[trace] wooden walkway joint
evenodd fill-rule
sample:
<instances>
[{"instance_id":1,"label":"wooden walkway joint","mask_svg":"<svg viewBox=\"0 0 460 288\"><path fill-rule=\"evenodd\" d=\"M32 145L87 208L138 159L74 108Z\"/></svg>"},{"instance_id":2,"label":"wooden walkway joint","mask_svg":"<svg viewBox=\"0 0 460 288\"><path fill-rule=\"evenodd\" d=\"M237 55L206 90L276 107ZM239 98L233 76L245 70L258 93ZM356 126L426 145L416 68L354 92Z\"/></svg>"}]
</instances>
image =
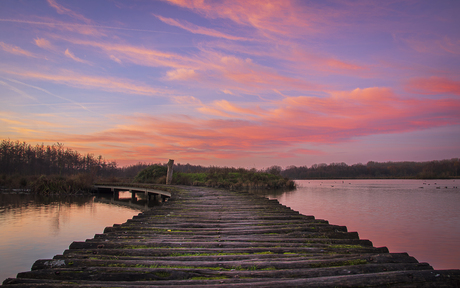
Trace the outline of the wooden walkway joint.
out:
<instances>
[{"instance_id":1,"label":"wooden walkway joint","mask_svg":"<svg viewBox=\"0 0 460 288\"><path fill-rule=\"evenodd\" d=\"M345 226L330 225L327 221L302 215L272 200L246 193L198 187L182 187L181 191L173 193L168 201L129 220L125 223L105 228L104 233L82 242L73 242L64 253L53 258L36 261L31 270L19 273L16 278L6 279L2 284L9 287L210 287L438 287L460 287L460 270L434 270L428 263L420 263L414 258L405 253L390 253L386 247L374 247L370 241L359 239L357 232L348 232Z\"/></svg>"}]
</instances>

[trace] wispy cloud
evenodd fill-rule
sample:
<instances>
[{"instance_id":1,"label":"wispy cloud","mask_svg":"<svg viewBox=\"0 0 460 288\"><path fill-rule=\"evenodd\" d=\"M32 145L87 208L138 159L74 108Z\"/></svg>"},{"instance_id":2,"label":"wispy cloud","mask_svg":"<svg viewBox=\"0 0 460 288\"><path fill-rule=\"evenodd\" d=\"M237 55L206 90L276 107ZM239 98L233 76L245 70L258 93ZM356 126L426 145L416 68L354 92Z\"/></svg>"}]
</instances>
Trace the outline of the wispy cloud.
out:
<instances>
[{"instance_id":1,"label":"wispy cloud","mask_svg":"<svg viewBox=\"0 0 460 288\"><path fill-rule=\"evenodd\" d=\"M0 125L0 133L3 135L9 135L13 136L21 135L24 140L28 137L41 137L45 136L50 129L57 128L61 128L66 127L59 123L43 120L39 117L35 117L34 121L30 121L30 119L25 119L24 115L19 115L15 113L0 110L0 122L3 122L4 125Z\"/></svg>"},{"instance_id":2,"label":"wispy cloud","mask_svg":"<svg viewBox=\"0 0 460 288\"><path fill-rule=\"evenodd\" d=\"M376 73L371 71L369 64L364 65L353 60L342 59L336 55L331 54L323 51L311 51L312 49L301 44L292 42L282 44L277 42L276 45L268 45L266 42L254 43L250 46L239 43L227 43L223 41L214 41L199 45L203 54L210 54L247 55L248 58L261 59L270 59L280 67L279 71L293 71L299 75L310 73L328 75L334 74L339 75L354 75L364 77L369 77L371 73L374 74Z\"/></svg>"},{"instance_id":3,"label":"wispy cloud","mask_svg":"<svg viewBox=\"0 0 460 288\"><path fill-rule=\"evenodd\" d=\"M166 75L166 79L169 80L189 80L197 77L197 75L193 69L191 69L179 68L179 69L168 71L167 71Z\"/></svg>"},{"instance_id":4,"label":"wispy cloud","mask_svg":"<svg viewBox=\"0 0 460 288\"><path fill-rule=\"evenodd\" d=\"M57 50L55 46L53 46L49 40L42 38L37 38L33 40L38 47L49 50L53 50L53 51Z\"/></svg>"},{"instance_id":5,"label":"wispy cloud","mask_svg":"<svg viewBox=\"0 0 460 288\"><path fill-rule=\"evenodd\" d=\"M231 91L227 89L221 89L222 92L229 95L233 95L235 94Z\"/></svg>"},{"instance_id":6,"label":"wispy cloud","mask_svg":"<svg viewBox=\"0 0 460 288\"><path fill-rule=\"evenodd\" d=\"M66 49L64 53L64 55L72 59L77 62L86 64L91 65L93 64L90 62L77 57L71 52L70 53L69 49Z\"/></svg>"},{"instance_id":7,"label":"wispy cloud","mask_svg":"<svg viewBox=\"0 0 460 288\"><path fill-rule=\"evenodd\" d=\"M226 100L217 100L209 105L204 105L197 109L204 114L208 114L213 115L227 117L225 118L249 119L256 118L268 114L268 112L264 110L257 106L251 106L248 108L242 107L236 104L230 102Z\"/></svg>"},{"instance_id":8,"label":"wispy cloud","mask_svg":"<svg viewBox=\"0 0 460 288\"><path fill-rule=\"evenodd\" d=\"M0 41L0 48L4 51L12 54L30 57L37 58L38 56L31 52L25 50L17 46L11 45Z\"/></svg>"},{"instance_id":9,"label":"wispy cloud","mask_svg":"<svg viewBox=\"0 0 460 288\"><path fill-rule=\"evenodd\" d=\"M100 49L106 52L113 61L114 57L119 60L144 66L183 68L192 69L200 66L200 61L187 56L176 53L168 52L131 45L103 42L82 40L73 38L62 38L62 39L74 44L95 47Z\"/></svg>"},{"instance_id":10,"label":"wispy cloud","mask_svg":"<svg viewBox=\"0 0 460 288\"><path fill-rule=\"evenodd\" d=\"M103 36L106 34L102 32L103 29L107 29L130 30L122 28L114 27L108 27L95 25L83 24L69 23L60 21L53 19L46 18L42 21L35 21L16 19L0 19L0 22L18 23L36 26L43 26L47 27L52 30L64 31L69 32L85 35L98 36Z\"/></svg>"},{"instance_id":11,"label":"wispy cloud","mask_svg":"<svg viewBox=\"0 0 460 288\"><path fill-rule=\"evenodd\" d=\"M201 71L199 79L201 81L214 86L223 85L232 89L249 91L255 89L270 90L269 86L275 87L281 89L283 88L309 90L315 90L319 89L319 85L300 79L279 74L275 69L255 63L249 58L244 59L231 55L208 50L200 50L196 55L184 55L136 46L112 43L61 38L74 44L90 46L102 49L108 54L110 58L116 57L119 61L145 66L175 68L166 73L165 80L183 80L198 79L197 70Z\"/></svg>"},{"instance_id":12,"label":"wispy cloud","mask_svg":"<svg viewBox=\"0 0 460 288\"><path fill-rule=\"evenodd\" d=\"M403 43L408 47L414 51L425 54L433 54L440 55L447 54L460 55L460 40L450 36L445 35L439 32L435 33L423 32L423 33L394 34L393 36L396 41Z\"/></svg>"},{"instance_id":13,"label":"wispy cloud","mask_svg":"<svg viewBox=\"0 0 460 288\"><path fill-rule=\"evenodd\" d=\"M200 34L209 36L213 37L222 38L229 40L249 40L249 39L242 37L234 36L220 32L216 30L196 25L184 20L180 20L169 18L164 17L157 15L153 15L163 22L169 25L175 26L195 34Z\"/></svg>"},{"instance_id":14,"label":"wispy cloud","mask_svg":"<svg viewBox=\"0 0 460 288\"><path fill-rule=\"evenodd\" d=\"M99 89L105 91L152 96L165 96L167 92L163 89L157 89L141 83L129 80L112 77L105 77L79 74L68 70L63 70L58 74L50 74L38 72L26 71L7 71L3 70L4 73L20 76L21 77L47 81L64 84L73 87L87 89Z\"/></svg>"},{"instance_id":15,"label":"wispy cloud","mask_svg":"<svg viewBox=\"0 0 460 288\"><path fill-rule=\"evenodd\" d=\"M35 21L16 19L7 19L1 18L0 22L4 22L19 23L31 25L42 26L48 26L46 27L57 29L74 32L79 34L97 36L105 36L107 35L101 31L104 30L110 30L131 31L153 33L176 34L181 34L183 33L178 33L162 31L158 30L140 29L123 27L109 26L93 24L86 24L70 23L66 22L58 21L54 19L45 19L42 21Z\"/></svg>"},{"instance_id":16,"label":"wispy cloud","mask_svg":"<svg viewBox=\"0 0 460 288\"><path fill-rule=\"evenodd\" d=\"M200 105L202 104L200 100L192 96L173 96L172 98L175 103L179 104L196 105Z\"/></svg>"},{"instance_id":17,"label":"wispy cloud","mask_svg":"<svg viewBox=\"0 0 460 288\"><path fill-rule=\"evenodd\" d=\"M269 38L273 35L295 37L299 37L308 33L324 31L324 27L328 27L335 22L333 19L344 14L340 9L335 9L332 5L328 10L322 9L321 3L310 2L302 6L302 2L298 2L281 0L259 1L231 0L226 0L217 2L203 1L175 0L168 0L169 3L182 7L187 8L210 19L216 19L218 18L229 19L238 24L253 27L260 31L261 34Z\"/></svg>"},{"instance_id":18,"label":"wispy cloud","mask_svg":"<svg viewBox=\"0 0 460 288\"><path fill-rule=\"evenodd\" d=\"M217 53L213 55L215 64L214 68L220 73L218 76L222 76L231 81L242 84L246 87L250 87L259 89L270 90L274 88L282 89L284 88L306 90L315 90L319 89L320 85L309 82L303 79L295 78L291 76L286 76L278 73L275 69L255 63L249 58L243 59L238 57L227 55L222 55Z\"/></svg>"},{"instance_id":19,"label":"wispy cloud","mask_svg":"<svg viewBox=\"0 0 460 288\"><path fill-rule=\"evenodd\" d=\"M110 57L110 59L120 64L122 64L122 61L113 55L108 56Z\"/></svg>"},{"instance_id":20,"label":"wispy cloud","mask_svg":"<svg viewBox=\"0 0 460 288\"><path fill-rule=\"evenodd\" d=\"M6 87L12 91L13 91L20 95L24 97L32 100L37 101L37 99L36 98L21 90L5 82L0 80L0 84Z\"/></svg>"},{"instance_id":21,"label":"wispy cloud","mask_svg":"<svg viewBox=\"0 0 460 288\"><path fill-rule=\"evenodd\" d=\"M456 81L443 77L432 76L428 78L413 78L408 80L405 86L407 90L414 93L429 94L447 94L460 95L460 81Z\"/></svg>"},{"instance_id":22,"label":"wispy cloud","mask_svg":"<svg viewBox=\"0 0 460 288\"><path fill-rule=\"evenodd\" d=\"M32 88L45 93L52 96L70 103L74 104L79 107L87 111L91 112L89 109L80 103L76 102L72 100L55 94L43 88L25 83L14 79L7 78L1 77L11 82L15 83ZM16 88L2 81L0 81L0 82L5 84L12 88L17 89ZM34 97L30 96L26 94L26 96L34 100L38 100ZM18 89L17 90L19 91L23 93L25 93Z\"/></svg>"},{"instance_id":23,"label":"wispy cloud","mask_svg":"<svg viewBox=\"0 0 460 288\"><path fill-rule=\"evenodd\" d=\"M92 22L91 20L78 13L67 8L60 4L58 4L56 0L47 0L48 4L52 7L56 9L56 11L60 14L65 14L70 16L75 19L82 21L88 24L91 24Z\"/></svg>"}]
</instances>

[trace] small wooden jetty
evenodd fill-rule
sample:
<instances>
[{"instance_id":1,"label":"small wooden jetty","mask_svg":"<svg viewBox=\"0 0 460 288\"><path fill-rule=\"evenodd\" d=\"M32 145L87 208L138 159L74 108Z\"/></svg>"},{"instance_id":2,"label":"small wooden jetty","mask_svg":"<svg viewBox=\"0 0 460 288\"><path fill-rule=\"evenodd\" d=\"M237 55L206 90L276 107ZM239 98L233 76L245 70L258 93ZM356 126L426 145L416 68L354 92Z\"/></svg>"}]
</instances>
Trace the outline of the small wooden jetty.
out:
<instances>
[{"instance_id":1,"label":"small wooden jetty","mask_svg":"<svg viewBox=\"0 0 460 288\"><path fill-rule=\"evenodd\" d=\"M152 200L159 202L163 202L167 199L171 197L171 193L166 191L151 188L143 186L137 186L114 185L101 184L93 186L93 191L100 192L108 192L112 193L113 199L116 200L119 198L119 192L125 191L130 192L134 199L137 193L141 193L145 194L147 201L148 202Z\"/></svg>"},{"instance_id":2,"label":"small wooden jetty","mask_svg":"<svg viewBox=\"0 0 460 288\"><path fill-rule=\"evenodd\" d=\"M16 287L284 287L460 287L460 270L434 270L428 263L420 263L414 258L405 253L390 253L386 247L374 247L369 240L361 240L356 232L348 232L346 227L331 225L326 221L302 215L274 201L248 193L199 187L180 187L179 191L173 192L169 200L154 208L144 212L122 224L105 228L104 233L82 242L73 242L63 254L50 259L37 260L30 271L19 273L16 278L6 279L2 285Z\"/></svg>"}]
</instances>

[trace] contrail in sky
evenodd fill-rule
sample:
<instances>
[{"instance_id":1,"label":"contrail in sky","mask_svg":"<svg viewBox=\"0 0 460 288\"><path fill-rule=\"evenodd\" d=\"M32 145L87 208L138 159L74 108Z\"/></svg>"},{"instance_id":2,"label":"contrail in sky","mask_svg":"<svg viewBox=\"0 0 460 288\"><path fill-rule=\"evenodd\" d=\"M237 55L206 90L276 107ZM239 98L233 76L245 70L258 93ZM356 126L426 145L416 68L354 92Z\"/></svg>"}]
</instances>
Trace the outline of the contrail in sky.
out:
<instances>
[{"instance_id":1,"label":"contrail in sky","mask_svg":"<svg viewBox=\"0 0 460 288\"><path fill-rule=\"evenodd\" d=\"M12 82L30 87L46 93L50 95L69 102L76 105L89 112L93 112L81 104L70 99L54 94L50 92L45 89L39 87L24 83L20 81L8 78L2 77L0 78L2 78L11 82ZM11 88L13 90L19 93L22 92L16 88L2 81L0 81L0 83L4 84ZM27 97L32 98L35 100L38 100L34 98L33 97L26 94Z\"/></svg>"},{"instance_id":2,"label":"contrail in sky","mask_svg":"<svg viewBox=\"0 0 460 288\"><path fill-rule=\"evenodd\" d=\"M34 97L29 95L21 90L17 89L16 87L12 86L9 84L5 82L0 80L0 84L1 84L7 87L11 90L27 98L37 101L38 100Z\"/></svg>"},{"instance_id":3,"label":"contrail in sky","mask_svg":"<svg viewBox=\"0 0 460 288\"><path fill-rule=\"evenodd\" d=\"M56 26L65 26L86 27L100 28L107 29L121 30L132 31L147 32L154 33L158 33L179 34L184 34L182 33L181 33L165 31L149 30L143 29L125 28L119 27L103 26L99 25L79 24L61 23L57 23L41 22L24 20L8 19L0 19L0 22L9 22L20 23L37 25Z\"/></svg>"}]
</instances>

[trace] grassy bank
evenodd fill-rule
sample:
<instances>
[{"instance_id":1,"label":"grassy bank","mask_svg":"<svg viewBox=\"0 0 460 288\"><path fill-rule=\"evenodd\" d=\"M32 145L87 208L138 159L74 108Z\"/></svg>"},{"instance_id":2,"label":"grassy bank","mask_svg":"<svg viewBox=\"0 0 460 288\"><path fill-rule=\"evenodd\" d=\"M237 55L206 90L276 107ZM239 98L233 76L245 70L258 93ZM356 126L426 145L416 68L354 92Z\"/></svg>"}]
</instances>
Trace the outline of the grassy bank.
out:
<instances>
[{"instance_id":1,"label":"grassy bank","mask_svg":"<svg viewBox=\"0 0 460 288\"><path fill-rule=\"evenodd\" d=\"M280 175L257 171L255 169L249 170L242 168L226 168L213 167L206 172L198 173L190 173L174 172L173 177L172 184L178 185L203 186L236 190L245 189L291 189L295 188L295 183L287 178ZM152 165L142 171L135 177L134 182L141 183L157 183L155 184L165 183L167 168L159 165Z\"/></svg>"},{"instance_id":2,"label":"grassy bank","mask_svg":"<svg viewBox=\"0 0 460 288\"><path fill-rule=\"evenodd\" d=\"M95 177L88 173L83 173L69 176L49 175L43 175L39 176L33 175L29 176L15 175L6 175L4 174L0 175L0 187L3 189L19 189L33 193L43 195L58 194L65 195L90 193L92 185L96 181Z\"/></svg>"},{"instance_id":3,"label":"grassy bank","mask_svg":"<svg viewBox=\"0 0 460 288\"><path fill-rule=\"evenodd\" d=\"M96 182L101 183L134 183L165 184L166 180L167 167L160 165L151 165L139 172L135 178L97 177L90 173L83 173L72 175L63 176L59 175L43 175L39 176L35 175L26 176L18 174L14 175L8 175L4 174L0 175L0 189L19 189L33 193L43 195L57 194L64 195L90 193L92 187ZM262 189L291 189L295 188L295 182L278 174L240 168L222 168L214 167L205 172L197 173L192 173L174 172L172 183L174 185L202 186L235 190Z\"/></svg>"}]
</instances>

